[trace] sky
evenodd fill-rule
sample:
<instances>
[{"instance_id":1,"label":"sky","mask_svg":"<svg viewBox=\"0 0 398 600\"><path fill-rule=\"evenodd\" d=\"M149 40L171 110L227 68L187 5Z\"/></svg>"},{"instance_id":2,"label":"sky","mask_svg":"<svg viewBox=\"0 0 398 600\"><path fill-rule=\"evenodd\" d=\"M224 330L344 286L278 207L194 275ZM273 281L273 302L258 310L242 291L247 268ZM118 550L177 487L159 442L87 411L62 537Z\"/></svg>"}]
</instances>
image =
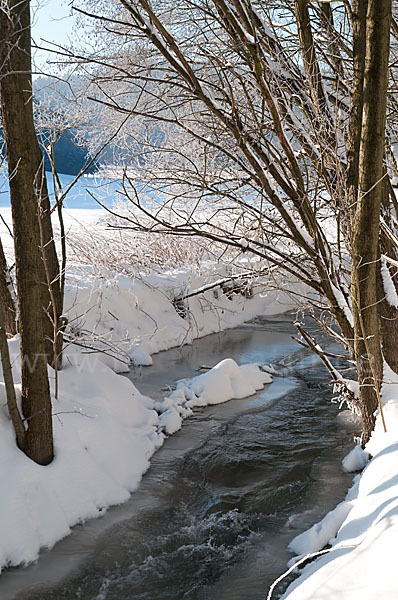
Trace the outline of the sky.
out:
<instances>
[{"instance_id":1,"label":"sky","mask_svg":"<svg viewBox=\"0 0 398 600\"><path fill-rule=\"evenodd\" d=\"M70 0L34 0L31 2L32 18L32 36L37 45L49 45L42 42L44 40L62 45L68 43L68 40L72 33L73 24L75 19L71 15ZM35 63L40 66L44 65L48 53L41 51L33 50Z\"/></svg>"}]
</instances>

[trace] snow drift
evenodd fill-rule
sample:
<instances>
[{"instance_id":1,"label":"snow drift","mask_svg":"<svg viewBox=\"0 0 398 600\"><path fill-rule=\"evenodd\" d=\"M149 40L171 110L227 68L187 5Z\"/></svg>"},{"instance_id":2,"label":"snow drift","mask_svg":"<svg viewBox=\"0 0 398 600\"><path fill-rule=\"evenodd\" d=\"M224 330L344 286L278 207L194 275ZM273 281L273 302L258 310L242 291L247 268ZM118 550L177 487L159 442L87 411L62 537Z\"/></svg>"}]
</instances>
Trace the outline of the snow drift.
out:
<instances>
[{"instance_id":1,"label":"snow drift","mask_svg":"<svg viewBox=\"0 0 398 600\"><path fill-rule=\"evenodd\" d=\"M373 456L361 475L357 475L345 501L341 503L320 522L293 540L289 547L301 556L321 550L326 544L332 545L329 552L304 568L300 576L288 589L283 598L287 600L330 600L335 597L341 600L373 600L380 597L386 600L395 600L398 595L398 572L396 568L396 547L398 536L398 377L386 367L382 392L384 413L387 425L387 434L383 430L380 415L378 415L375 429L364 453L359 449L350 453L343 462L346 469L362 468L366 452Z\"/></svg>"},{"instance_id":2,"label":"snow drift","mask_svg":"<svg viewBox=\"0 0 398 600\"><path fill-rule=\"evenodd\" d=\"M6 406L4 384L0 383L1 404L0 417L0 474L3 484L0 500L0 568L28 563L37 559L41 548L50 548L59 540L69 534L74 525L102 514L109 506L125 502L137 487L143 475L150 465L150 457L163 443L166 436L180 428L183 417L190 416L193 406L204 406L250 395L272 379L256 365L239 366L229 358L201 376L181 383L177 391L160 406L141 394L130 380L113 372L97 355L72 354L67 350L65 360L66 368L59 373L60 398L53 400L53 413L55 459L49 466L40 466L32 462L16 447L13 429ZM10 342L12 355L17 351L17 339ZM14 376L18 378L18 368L14 366Z\"/></svg>"}]
</instances>

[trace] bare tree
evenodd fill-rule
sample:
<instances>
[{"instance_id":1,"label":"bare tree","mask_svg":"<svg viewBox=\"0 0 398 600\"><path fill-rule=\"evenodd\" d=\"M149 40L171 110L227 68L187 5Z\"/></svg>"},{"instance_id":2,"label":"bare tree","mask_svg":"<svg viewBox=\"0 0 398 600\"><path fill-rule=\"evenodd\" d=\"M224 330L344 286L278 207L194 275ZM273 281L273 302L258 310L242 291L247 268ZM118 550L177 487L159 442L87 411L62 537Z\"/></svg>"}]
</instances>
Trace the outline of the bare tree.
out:
<instances>
[{"instance_id":1,"label":"bare tree","mask_svg":"<svg viewBox=\"0 0 398 600\"><path fill-rule=\"evenodd\" d=\"M47 370L47 361L53 362L59 359L54 355L51 341L53 324L61 310L62 302L57 290L59 278L59 271L52 233L48 197L42 157L34 129L32 103L30 19L30 1L2 0L0 8L0 89L2 120L6 145L13 225L17 295L18 299L18 327L21 343L21 358L22 408L27 432L22 436L18 433L18 441L27 455L39 464L48 464L53 457L52 419L50 394ZM50 290L45 276L45 267L51 273ZM39 219L42 224L42 242L40 238Z\"/></svg>"},{"instance_id":2,"label":"bare tree","mask_svg":"<svg viewBox=\"0 0 398 600\"><path fill-rule=\"evenodd\" d=\"M357 361L364 444L372 431L381 382L382 330L384 357L393 368L397 368L395 344L388 342L397 325L396 307L388 300L396 290L391 262L395 260L397 243L391 232L396 201L388 178L397 167L385 133L386 101L389 107L388 133L393 137L395 129L395 102L387 87L391 0L324 3L236 0L232 2L189 0L177 4L164 0L152 4L145 0L114 0L105 4L89 1L72 3L80 14L92 19L98 36L106 36L106 44L96 45L91 54L63 51L72 61L84 64L92 79L91 99L108 111L110 127L125 118L124 139L131 152L124 169L124 191L134 208L117 226L182 236L199 235L267 261L270 270L286 273L307 285L309 301L323 311L319 323L340 341ZM380 207L383 215L380 228Z\"/></svg>"},{"instance_id":3,"label":"bare tree","mask_svg":"<svg viewBox=\"0 0 398 600\"><path fill-rule=\"evenodd\" d=\"M354 3L355 18L365 21L359 24L361 38L358 53L358 60L363 78L361 100L362 113L359 134L359 149L357 173L357 197L352 207L351 243L352 273L352 293L354 321L354 348L362 397L362 417L366 431L371 431L374 426L377 403L373 389L379 394L383 365L379 320L377 284L377 271L380 267L380 214L386 187L382 182L387 175L383 161L385 152L386 105L387 96L390 29L392 12L392 0L386 0L379 2L362 2ZM361 15L366 7L366 18Z\"/></svg>"}]
</instances>

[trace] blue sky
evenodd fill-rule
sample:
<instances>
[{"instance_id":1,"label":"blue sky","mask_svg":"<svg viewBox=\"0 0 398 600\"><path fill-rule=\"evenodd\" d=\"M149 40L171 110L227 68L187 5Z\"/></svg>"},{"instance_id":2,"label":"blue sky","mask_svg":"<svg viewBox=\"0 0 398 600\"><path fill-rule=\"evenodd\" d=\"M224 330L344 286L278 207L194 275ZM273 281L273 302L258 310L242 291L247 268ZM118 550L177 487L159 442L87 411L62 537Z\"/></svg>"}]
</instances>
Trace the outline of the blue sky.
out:
<instances>
[{"instance_id":1,"label":"blue sky","mask_svg":"<svg viewBox=\"0 0 398 600\"><path fill-rule=\"evenodd\" d=\"M71 15L71 11L68 0L34 0L31 2L32 16L32 34L33 38L38 45L43 45L42 39L59 44L66 44L72 33L74 19ZM46 57L46 53L35 51L35 62L41 65L45 62Z\"/></svg>"}]
</instances>

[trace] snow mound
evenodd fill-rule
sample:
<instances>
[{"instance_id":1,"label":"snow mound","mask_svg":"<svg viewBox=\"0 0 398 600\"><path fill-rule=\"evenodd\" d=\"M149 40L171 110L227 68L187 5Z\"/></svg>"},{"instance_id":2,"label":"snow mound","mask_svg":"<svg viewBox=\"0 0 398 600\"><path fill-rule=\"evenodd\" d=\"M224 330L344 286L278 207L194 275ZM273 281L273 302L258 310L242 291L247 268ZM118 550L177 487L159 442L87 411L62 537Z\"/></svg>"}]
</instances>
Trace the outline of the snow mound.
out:
<instances>
[{"instance_id":1,"label":"snow mound","mask_svg":"<svg viewBox=\"0 0 398 600\"><path fill-rule=\"evenodd\" d=\"M59 372L60 396L58 400L53 399L53 418L55 459L50 465L43 467L29 460L15 445L15 437L10 419L4 410L0 412L0 467L3 485L0 497L0 567L24 564L36 560L41 547L52 547L57 541L66 536L74 525L101 514L108 506L125 502L137 486L144 472L148 469L150 457L163 441L163 436L158 431L158 416L155 411L146 407L143 397L129 379L116 375L103 362L84 356L84 370L72 365ZM87 369L89 359L91 369Z\"/></svg>"},{"instance_id":2,"label":"snow mound","mask_svg":"<svg viewBox=\"0 0 398 600\"><path fill-rule=\"evenodd\" d=\"M366 465L369 460L369 453L362 449L360 445L357 445L354 449L350 451L348 455L343 459L342 464L343 470L346 472L350 472L361 471Z\"/></svg>"},{"instance_id":3,"label":"snow mound","mask_svg":"<svg viewBox=\"0 0 398 600\"><path fill-rule=\"evenodd\" d=\"M189 380L182 380L178 382L176 390L161 402L154 403L154 408L160 413L159 422L161 428L168 434L175 433L181 426L183 419L192 414L192 408L218 404L223 403L229 400L245 398L254 394L265 385L272 382L272 377L261 369L258 364L249 364L238 366L236 362L230 358L224 360L207 372Z\"/></svg>"}]
</instances>

